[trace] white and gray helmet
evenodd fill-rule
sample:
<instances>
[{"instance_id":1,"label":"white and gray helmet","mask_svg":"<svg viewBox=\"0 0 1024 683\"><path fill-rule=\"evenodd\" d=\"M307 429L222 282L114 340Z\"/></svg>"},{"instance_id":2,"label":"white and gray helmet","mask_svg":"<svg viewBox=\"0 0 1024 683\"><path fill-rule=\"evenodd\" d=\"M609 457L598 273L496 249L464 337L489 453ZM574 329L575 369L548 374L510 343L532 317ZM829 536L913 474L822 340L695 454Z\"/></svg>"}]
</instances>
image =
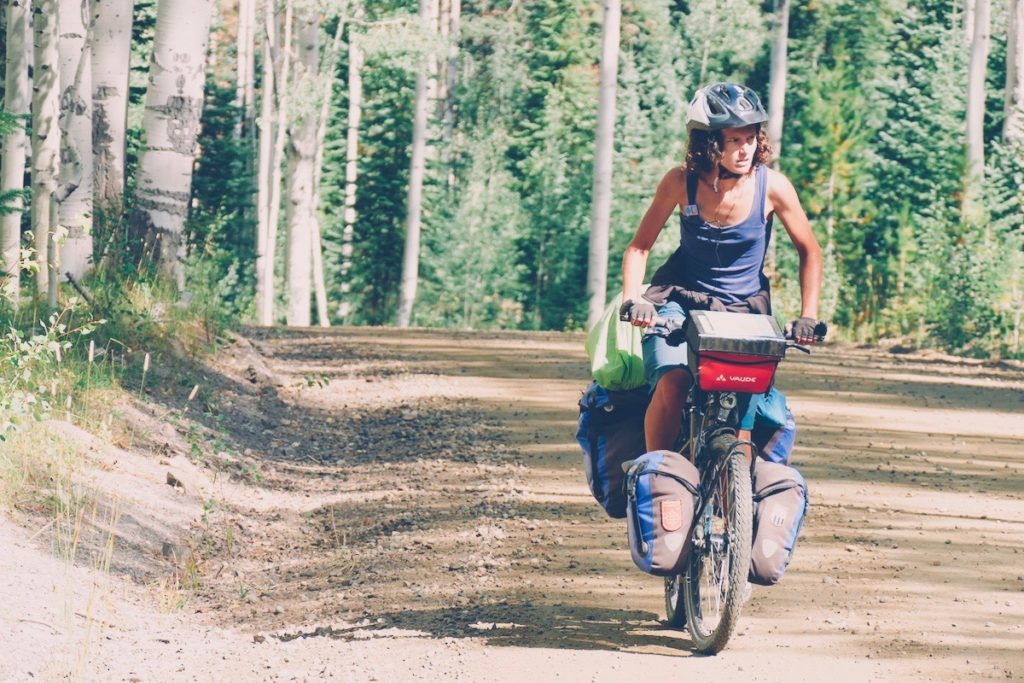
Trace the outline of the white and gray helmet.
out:
<instances>
[{"instance_id":1,"label":"white and gray helmet","mask_svg":"<svg viewBox=\"0 0 1024 683\"><path fill-rule=\"evenodd\" d=\"M711 131L727 128L736 128L765 122L768 118L767 113L758 96L751 88L734 83L720 82L703 87L698 90L689 104L686 123L688 132L695 129Z\"/></svg>"}]
</instances>

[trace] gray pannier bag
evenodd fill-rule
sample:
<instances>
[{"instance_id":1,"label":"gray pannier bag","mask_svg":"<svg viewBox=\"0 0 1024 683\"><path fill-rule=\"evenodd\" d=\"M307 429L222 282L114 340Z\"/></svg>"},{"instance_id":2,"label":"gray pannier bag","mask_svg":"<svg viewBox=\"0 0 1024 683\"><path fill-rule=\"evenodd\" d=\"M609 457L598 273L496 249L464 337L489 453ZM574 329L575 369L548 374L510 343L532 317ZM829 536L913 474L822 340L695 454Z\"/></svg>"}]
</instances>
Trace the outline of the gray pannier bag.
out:
<instances>
[{"instance_id":1,"label":"gray pannier bag","mask_svg":"<svg viewBox=\"0 0 1024 683\"><path fill-rule=\"evenodd\" d=\"M691 533L700 483L699 472L690 461L675 451L661 450L646 453L629 464L626 479L628 537L633 561L642 571L661 576L671 576L684 573L692 542Z\"/></svg>"},{"instance_id":2,"label":"gray pannier bag","mask_svg":"<svg viewBox=\"0 0 1024 683\"><path fill-rule=\"evenodd\" d=\"M754 504L753 537L749 582L760 585L774 585L781 579L791 559L800 528L808 507L807 487L801 474L791 467L757 458L753 470L753 500Z\"/></svg>"}]
</instances>

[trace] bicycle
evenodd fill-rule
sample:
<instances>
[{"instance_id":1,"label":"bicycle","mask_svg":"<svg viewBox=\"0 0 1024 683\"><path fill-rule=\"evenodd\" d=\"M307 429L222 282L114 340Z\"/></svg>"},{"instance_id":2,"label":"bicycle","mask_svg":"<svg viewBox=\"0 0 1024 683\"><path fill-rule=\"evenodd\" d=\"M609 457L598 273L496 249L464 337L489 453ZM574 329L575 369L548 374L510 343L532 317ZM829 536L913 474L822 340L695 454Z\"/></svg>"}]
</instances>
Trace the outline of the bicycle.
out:
<instances>
[{"instance_id":1,"label":"bicycle","mask_svg":"<svg viewBox=\"0 0 1024 683\"><path fill-rule=\"evenodd\" d=\"M758 394L770 390L777 365L791 347L810 354L810 350L789 340L771 316L692 310L683 324L660 319L645 332L666 337L671 346L687 341L691 382L684 411L681 454L688 455L700 471L700 485L692 533L692 547L685 574L665 578L666 620L673 627L687 626L698 653L717 654L726 646L736 627L749 585L747 580L750 564L753 507L750 466L743 447L751 444L738 438L738 394ZM823 340L828 327L820 322L815 330L815 341ZM726 336L703 335L716 327L727 332Z\"/></svg>"}]
</instances>

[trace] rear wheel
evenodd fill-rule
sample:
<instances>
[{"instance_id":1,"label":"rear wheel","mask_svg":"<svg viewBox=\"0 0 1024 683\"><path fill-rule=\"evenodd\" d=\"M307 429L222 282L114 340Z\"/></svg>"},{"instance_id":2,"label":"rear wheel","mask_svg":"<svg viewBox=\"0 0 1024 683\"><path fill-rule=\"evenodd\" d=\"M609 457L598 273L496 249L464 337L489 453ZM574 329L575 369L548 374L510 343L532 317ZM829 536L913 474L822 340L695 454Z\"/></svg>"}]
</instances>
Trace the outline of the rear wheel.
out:
<instances>
[{"instance_id":1,"label":"rear wheel","mask_svg":"<svg viewBox=\"0 0 1024 683\"><path fill-rule=\"evenodd\" d=\"M724 648L735 629L741 610L744 590L749 572L752 529L752 499L749 466L734 434L721 434L711 441L709 462L721 462L720 474L712 491L707 492L704 507L700 510L694 533L695 542L682 590L689 629L698 652L715 655Z\"/></svg>"}]
</instances>

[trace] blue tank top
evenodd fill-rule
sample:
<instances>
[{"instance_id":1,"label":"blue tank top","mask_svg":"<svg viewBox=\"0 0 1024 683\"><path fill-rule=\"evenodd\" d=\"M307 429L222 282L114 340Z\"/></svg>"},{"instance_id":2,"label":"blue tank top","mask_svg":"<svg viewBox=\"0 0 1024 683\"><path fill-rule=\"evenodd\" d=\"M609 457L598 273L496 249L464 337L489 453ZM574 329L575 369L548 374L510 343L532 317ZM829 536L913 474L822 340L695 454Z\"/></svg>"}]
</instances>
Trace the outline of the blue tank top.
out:
<instances>
[{"instance_id":1,"label":"blue tank top","mask_svg":"<svg viewBox=\"0 0 1024 683\"><path fill-rule=\"evenodd\" d=\"M724 227L713 226L702 216L696 201L696 182L688 182L689 201L697 208L680 214L681 230L679 248L652 278L652 285L678 285L688 289L710 294L727 305L739 303L767 288L767 281L762 271L771 229L771 220L764 217L768 172L766 166L758 165L755 169L755 193L749 215L739 223Z\"/></svg>"}]
</instances>

